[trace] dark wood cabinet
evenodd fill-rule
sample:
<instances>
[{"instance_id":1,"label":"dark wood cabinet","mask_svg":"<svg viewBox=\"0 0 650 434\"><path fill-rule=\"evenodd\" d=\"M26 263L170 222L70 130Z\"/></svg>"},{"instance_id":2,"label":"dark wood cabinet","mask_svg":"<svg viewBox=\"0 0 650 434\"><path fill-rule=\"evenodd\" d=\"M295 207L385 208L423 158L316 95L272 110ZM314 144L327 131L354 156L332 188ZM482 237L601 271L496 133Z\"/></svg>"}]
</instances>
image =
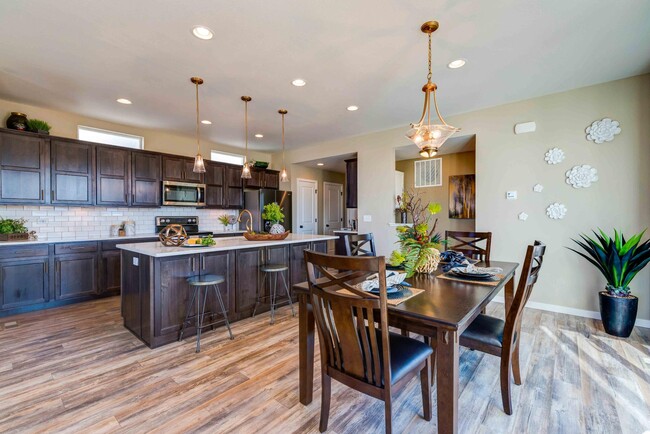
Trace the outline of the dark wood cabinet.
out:
<instances>
[{"instance_id":1,"label":"dark wood cabinet","mask_svg":"<svg viewBox=\"0 0 650 434\"><path fill-rule=\"evenodd\" d=\"M234 255L232 252L225 251L221 252L213 252L200 255L200 275L220 275L225 277L225 282L218 285L222 300L227 313L232 318L231 314L234 310L235 278L235 268ZM220 306L212 291L209 291L207 296L206 309L206 323L213 322L217 322L224 317Z\"/></svg>"},{"instance_id":2,"label":"dark wood cabinet","mask_svg":"<svg viewBox=\"0 0 650 434\"><path fill-rule=\"evenodd\" d=\"M357 208L358 201L357 170L357 159L351 159L345 160L346 166L346 208Z\"/></svg>"},{"instance_id":3,"label":"dark wood cabinet","mask_svg":"<svg viewBox=\"0 0 650 434\"><path fill-rule=\"evenodd\" d=\"M236 260L236 281L235 304L235 311L239 314L249 314L255 306L256 298L256 290L260 282L259 268L262 264L261 252L260 249L235 250Z\"/></svg>"},{"instance_id":4,"label":"dark wood cabinet","mask_svg":"<svg viewBox=\"0 0 650 434\"><path fill-rule=\"evenodd\" d=\"M96 146L96 205L119 206L129 206L129 173L131 154L129 150L112 147Z\"/></svg>"},{"instance_id":5,"label":"dark wood cabinet","mask_svg":"<svg viewBox=\"0 0 650 434\"><path fill-rule=\"evenodd\" d=\"M250 169L251 178L243 179L243 184L244 188L263 188L264 182L264 170L255 168Z\"/></svg>"},{"instance_id":6,"label":"dark wood cabinet","mask_svg":"<svg viewBox=\"0 0 650 434\"><path fill-rule=\"evenodd\" d=\"M55 256L55 296L57 300L62 300L96 294L98 293L97 276L97 253L81 253L77 254L68 254Z\"/></svg>"},{"instance_id":7,"label":"dark wood cabinet","mask_svg":"<svg viewBox=\"0 0 650 434\"><path fill-rule=\"evenodd\" d=\"M268 170L264 171L264 188L273 189L279 189L279 183L280 175L278 171L277 171Z\"/></svg>"},{"instance_id":8,"label":"dark wood cabinet","mask_svg":"<svg viewBox=\"0 0 650 434\"><path fill-rule=\"evenodd\" d=\"M310 243L298 243L289 245L290 265L290 285L292 286L307 280L307 275L304 257L304 251L310 249Z\"/></svg>"},{"instance_id":9,"label":"dark wood cabinet","mask_svg":"<svg viewBox=\"0 0 650 434\"><path fill-rule=\"evenodd\" d=\"M119 294L121 286L121 258L119 250L110 250L108 251L102 251L100 255L99 272L99 294Z\"/></svg>"},{"instance_id":10,"label":"dark wood cabinet","mask_svg":"<svg viewBox=\"0 0 650 434\"><path fill-rule=\"evenodd\" d=\"M132 151L131 188L131 205L142 207L161 207L161 155L153 153L141 151Z\"/></svg>"},{"instance_id":11,"label":"dark wood cabinet","mask_svg":"<svg viewBox=\"0 0 650 434\"><path fill-rule=\"evenodd\" d=\"M226 165L225 168L224 202L225 208L235 209L239 209L243 208L243 185L241 175L241 167L237 166Z\"/></svg>"},{"instance_id":12,"label":"dark wood cabinet","mask_svg":"<svg viewBox=\"0 0 650 434\"><path fill-rule=\"evenodd\" d=\"M193 172L194 159L183 157L164 155L162 159L163 180L166 181L193 182L200 183L202 179L201 174Z\"/></svg>"},{"instance_id":13,"label":"dark wood cabinet","mask_svg":"<svg viewBox=\"0 0 650 434\"><path fill-rule=\"evenodd\" d=\"M4 310L18 308L45 302L49 301L49 287L48 256L43 257L26 259L4 260L0 261L0 290L1 302L0 309Z\"/></svg>"},{"instance_id":14,"label":"dark wood cabinet","mask_svg":"<svg viewBox=\"0 0 650 434\"><path fill-rule=\"evenodd\" d=\"M160 276L160 282L155 283L160 286L160 299L155 302L154 311L156 328L154 332L154 336L176 335L178 334L186 314L186 309L190 308L190 315L196 315L196 304L188 305L191 298L191 291L186 279L192 276L200 274L198 262L198 255L185 255L165 258L161 258L157 261L154 276Z\"/></svg>"},{"instance_id":15,"label":"dark wood cabinet","mask_svg":"<svg viewBox=\"0 0 650 434\"><path fill-rule=\"evenodd\" d=\"M49 148L46 141L39 137L23 133L0 132L0 203L42 204L47 203L48 198L45 193L47 189L46 181L47 159Z\"/></svg>"},{"instance_id":16,"label":"dark wood cabinet","mask_svg":"<svg viewBox=\"0 0 650 434\"><path fill-rule=\"evenodd\" d=\"M78 205L93 205L93 184L94 178L93 149L94 145L74 140L55 139L51 140L51 204Z\"/></svg>"},{"instance_id":17,"label":"dark wood cabinet","mask_svg":"<svg viewBox=\"0 0 650 434\"><path fill-rule=\"evenodd\" d=\"M225 165L209 161L206 161L206 171L204 175L204 181L206 185L206 208L222 208L226 207L224 193Z\"/></svg>"}]
</instances>

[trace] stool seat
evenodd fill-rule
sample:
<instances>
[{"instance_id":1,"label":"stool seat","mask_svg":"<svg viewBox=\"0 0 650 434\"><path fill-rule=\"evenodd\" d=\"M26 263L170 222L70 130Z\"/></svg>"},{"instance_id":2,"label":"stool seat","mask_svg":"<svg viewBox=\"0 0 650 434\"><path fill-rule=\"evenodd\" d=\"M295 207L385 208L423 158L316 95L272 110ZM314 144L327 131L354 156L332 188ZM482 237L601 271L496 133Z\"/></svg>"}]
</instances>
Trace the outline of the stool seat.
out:
<instances>
[{"instance_id":1,"label":"stool seat","mask_svg":"<svg viewBox=\"0 0 650 434\"><path fill-rule=\"evenodd\" d=\"M208 274L210 275L195 276L189 277L187 280L188 283L193 286L207 286L219 284L225 282L225 277L220 275L216 275Z\"/></svg>"},{"instance_id":2,"label":"stool seat","mask_svg":"<svg viewBox=\"0 0 650 434\"><path fill-rule=\"evenodd\" d=\"M261 271L264 272L270 273L287 271L288 270L288 266L283 264L265 264L260 267Z\"/></svg>"}]
</instances>

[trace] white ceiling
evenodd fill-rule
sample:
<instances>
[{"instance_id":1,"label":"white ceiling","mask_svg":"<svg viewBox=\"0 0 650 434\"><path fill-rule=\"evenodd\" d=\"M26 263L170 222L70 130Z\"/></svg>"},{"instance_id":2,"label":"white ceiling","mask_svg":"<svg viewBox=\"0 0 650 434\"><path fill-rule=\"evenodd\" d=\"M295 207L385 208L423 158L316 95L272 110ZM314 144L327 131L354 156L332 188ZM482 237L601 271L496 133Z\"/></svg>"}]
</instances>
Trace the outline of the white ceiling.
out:
<instances>
[{"instance_id":1,"label":"white ceiling","mask_svg":"<svg viewBox=\"0 0 650 434\"><path fill-rule=\"evenodd\" d=\"M340 2L244 0L240 1L113 0L109 1L58 0L3 0L0 4L0 98L69 111L124 124L194 134L194 91L188 78L198 74L206 80L201 89L203 118L212 120L214 125L202 127L208 139L236 146L243 144L243 105L240 95L251 95L250 116L251 133L262 132L265 139L253 139L253 148L264 150L279 149L280 107L287 108L287 147L296 147L327 140L403 126L419 117L426 72L426 38L418 28L423 21L437 19L442 26L433 36L433 78L438 84L441 111L448 115L650 72L650 1L632 0L619 3L608 0L500 0L498 6L488 1L364 0ZM190 34L195 24L208 25L216 34L212 41L200 41ZM451 71L445 64L458 57L469 59L466 67ZM296 77L307 79L307 86L298 89L289 83ZM119 96L133 100L131 107L115 103ZM345 111L351 103L361 107L357 112Z\"/></svg>"},{"instance_id":2,"label":"white ceiling","mask_svg":"<svg viewBox=\"0 0 650 434\"><path fill-rule=\"evenodd\" d=\"M346 173L346 166L345 159L352 159L357 157L357 153L350 153L341 155L333 156L297 163L299 165L316 169L326 170L334 172L342 173Z\"/></svg>"}]
</instances>

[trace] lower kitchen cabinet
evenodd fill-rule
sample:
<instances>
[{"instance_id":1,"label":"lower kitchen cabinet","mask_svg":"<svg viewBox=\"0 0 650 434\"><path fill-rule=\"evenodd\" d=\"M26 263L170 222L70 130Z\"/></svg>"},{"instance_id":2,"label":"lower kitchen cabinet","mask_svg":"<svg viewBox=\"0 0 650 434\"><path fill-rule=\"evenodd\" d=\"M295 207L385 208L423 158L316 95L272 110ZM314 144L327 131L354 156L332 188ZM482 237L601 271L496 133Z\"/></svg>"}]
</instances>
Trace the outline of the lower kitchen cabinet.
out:
<instances>
[{"instance_id":1,"label":"lower kitchen cabinet","mask_svg":"<svg viewBox=\"0 0 650 434\"><path fill-rule=\"evenodd\" d=\"M0 294L2 298L1 310L24 307L49 301L49 286L48 257L41 258L10 260L6 260L0 261Z\"/></svg>"},{"instance_id":2,"label":"lower kitchen cabinet","mask_svg":"<svg viewBox=\"0 0 650 434\"><path fill-rule=\"evenodd\" d=\"M119 294L121 285L121 258L119 250L111 250L107 251L102 251L100 259L99 270L99 293L104 294Z\"/></svg>"},{"instance_id":3,"label":"lower kitchen cabinet","mask_svg":"<svg viewBox=\"0 0 650 434\"><path fill-rule=\"evenodd\" d=\"M259 268L262 264L262 257L260 249L246 249L244 250L237 250L234 252L236 257L236 282L235 305L235 311L239 314L246 313L251 314L255 304L257 292L257 288L260 283L260 277Z\"/></svg>"},{"instance_id":4,"label":"lower kitchen cabinet","mask_svg":"<svg viewBox=\"0 0 650 434\"><path fill-rule=\"evenodd\" d=\"M97 275L97 270L98 262L96 253L82 253L75 254L55 256L55 299L62 300L98 294Z\"/></svg>"},{"instance_id":5,"label":"lower kitchen cabinet","mask_svg":"<svg viewBox=\"0 0 650 434\"><path fill-rule=\"evenodd\" d=\"M155 337L169 335L177 337L183 321L191 296L189 285L186 280L190 276L199 275L198 263L198 255L184 255L159 259L156 263L154 275L160 277L160 281L155 283L160 287L160 298L154 301L154 311L156 328L154 332ZM195 302L189 307L192 317L196 314Z\"/></svg>"}]
</instances>

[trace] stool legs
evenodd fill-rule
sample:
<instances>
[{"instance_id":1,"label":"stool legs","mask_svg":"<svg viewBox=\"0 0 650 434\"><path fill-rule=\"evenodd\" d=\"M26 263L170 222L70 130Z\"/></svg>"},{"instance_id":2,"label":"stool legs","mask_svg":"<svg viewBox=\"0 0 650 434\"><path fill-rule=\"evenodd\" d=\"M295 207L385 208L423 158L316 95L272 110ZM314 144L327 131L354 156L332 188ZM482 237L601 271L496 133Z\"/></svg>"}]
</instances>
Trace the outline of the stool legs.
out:
<instances>
[{"instance_id":1,"label":"stool legs","mask_svg":"<svg viewBox=\"0 0 650 434\"><path fill-rule=\"evenodd\" d=\"M183 336L186 325L189 321L192 306L196 299L196 320L195 318L197 342L196 343L196 353L200 353L200 346L201 332L204 325L205 313L205 309L207 302L208 289L206 286L202 295L201 292L203 287L199 286L194 286L192 297L187 307L187 312L183 322L178 340L181 341ZM218 283L212 286L215 294L215 297L218 302L231 340L234 339L223 300L221 296ZM201 296L203 299L201 302ZM208 324L213 325L214 323Z\"/></svg>"},{"instance_id":2,"label":"stool legs","mask_svg":"<svg viewBox=\"0 0 650 434\"><path fill-rule=\"evenodd\" d=\"M230 339L232 340L234 339L229 322L228 320L226 311L223 302L218 285L214 285L213 288L215 292L216 297L220 306L224 317L225 323L229 333Z\"/></svg>"},{"instance_id":3,"label":"stool legs","mask_svg":"<svg viewBox=\"0 0 650 434\"><path fill-rule=\"evenodd\" d=\"M186 324L190 321L189 320L191 309L197 294L197 291L198 287L194 287L191 300L189 302L186 309L186 315L182 325L178 341L182 341L182 339ZM197 313L198 315L198 310Z\"/></svg>"},{"instance_id":4,"label":"stool legs","mask_svg":"<svg viewBox=\"0 0 650 434\"><path fill-rule=\"evenodd\" d=\"M296 316L294 308L291 297L290 291L288 286L287 281L284 275L284 273L280 273L282 278L285 289L285 290L289 303L292 312L292 316L294 317Z\"/></svg>"},{"instance_id":5,"label":"stool legs","mask_svg":"<svg viewBox=\"0 0 650 434\"><path fill-rule=\"evenodd\" d=\"M203 326L205 313L205 307L207 300L207 294L208 292L206 287L203 297L203 303L202 310L200 304L201 290L199 286L199 293L197 299L197 336L196 353L200 353L200 345L201 331ZM201 312L199 316L199 308Z\"/></svg>"},{"instance_id":6,"label":"stool legs","mask_svg":"<svg viewBox=\"0 0 650 434\"><path fill-rule=\"evenodd\" d=\"M261 285L257 288L256 293L256 301L252 315L252 317L254 317L256 313L257 307L259 306L261 298L261 294L260 291L264 289L264 285L266 280L267 273L264 273L262 278Z\"/></svg>"}]
</instances>

